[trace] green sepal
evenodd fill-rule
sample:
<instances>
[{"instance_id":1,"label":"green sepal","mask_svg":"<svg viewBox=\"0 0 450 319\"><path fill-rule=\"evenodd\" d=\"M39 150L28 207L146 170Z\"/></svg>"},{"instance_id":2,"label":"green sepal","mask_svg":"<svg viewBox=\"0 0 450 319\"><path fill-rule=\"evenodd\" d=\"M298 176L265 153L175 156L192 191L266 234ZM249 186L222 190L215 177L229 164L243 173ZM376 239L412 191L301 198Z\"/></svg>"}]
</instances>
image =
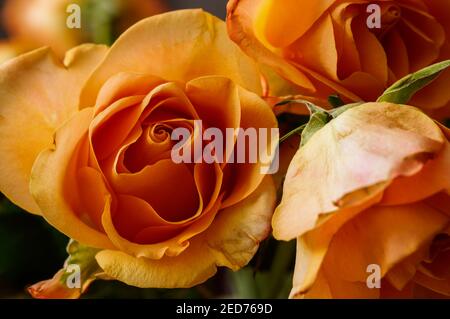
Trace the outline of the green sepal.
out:
<instances>
[{"instance_id":1,"label":"green sepal","mask_svg":"<svg viewBox=\"0 0 450 319\"><path fill-rule=\"evenodd\" d=\"M450 66L450 60L446 60L432 65L420 70L405 77L395 83L390 87L378 98L377 102L389 102L399 104L405 104L409 102L413 95L428 85L436 79L444 70Z\"/></svg>"}]
</instances>

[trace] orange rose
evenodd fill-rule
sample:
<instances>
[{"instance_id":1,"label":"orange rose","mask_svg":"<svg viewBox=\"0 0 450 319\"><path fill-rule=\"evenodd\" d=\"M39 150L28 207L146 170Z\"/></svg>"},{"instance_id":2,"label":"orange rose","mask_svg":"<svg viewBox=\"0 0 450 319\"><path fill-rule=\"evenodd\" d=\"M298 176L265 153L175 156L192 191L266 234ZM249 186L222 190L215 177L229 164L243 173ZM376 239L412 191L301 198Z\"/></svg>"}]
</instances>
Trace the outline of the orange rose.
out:
<instances>
[{"instance_id":1,"label":"orange rose","mask_svg":"<svg viewBox=\"0 0 450 319\"><path fill-rule=\"evenodd\" d=\"M273 68L281 75L296 85L301 94L311 95L325 99L332 94L338 93L348 101L374 101L389 86L406 75L434 63L450 58L450 2L439 0L382 0L378 1L360 0L339 1L335 0L230 0L228 7L228 29L231 37L248 54L260 62ZM411 103L437 116L450 115L450 91L446 89L450 84L450 70L447 70L437 81L419 93ZM377 11L368 5L377 5L380 10L380 24L375 24Z\"/></svg>"},{"instance_id":2,"label":"orange rose","mask_svg":"<svg viewBox=\"0 0 450 319\"><path fill-rule=\"evenodd\" d=\"M103 46L85 45L73 49L67 53L63 64L57 61L48 49L39 49L4 64L0 69L0 157L0 190L18 205L31 212L42 214L49 223L68 236L84 244L102 249L95 257L106 275L137 287L189 287L204 281L215 273L217 266L225 266L235 270L247 264L257 250L259 242L268 235L275 201L275 191L271 179L260 173L261 162L242 164L220 163L175 164L170 157L174 143L170 133L181 126L195 132L194 120L203 120L203 128L276 128L277 122L269 106L257 95L261 93L260 77L255 65L227 36L225 23L199 9L172 12L143 20L124 33L110 49Z\"/></svg>"},{"instance_id":3,"label":"orange rose","mask_svg":"<svg viewBox=\"0 0 450 319\"><path fill-rule=\"evenodd\" d=\"M286 176L282 200L273 217L274 237L285 241L297 238L297 257L291 296L311 298L377 298L450 295L450 130L441 126L413 107L386 103L369 103L352 108L333 120L313 135L310 139L295 155ZM380 289L371 285L379 281L381 285Z\"/></svg>"}]
</instances>

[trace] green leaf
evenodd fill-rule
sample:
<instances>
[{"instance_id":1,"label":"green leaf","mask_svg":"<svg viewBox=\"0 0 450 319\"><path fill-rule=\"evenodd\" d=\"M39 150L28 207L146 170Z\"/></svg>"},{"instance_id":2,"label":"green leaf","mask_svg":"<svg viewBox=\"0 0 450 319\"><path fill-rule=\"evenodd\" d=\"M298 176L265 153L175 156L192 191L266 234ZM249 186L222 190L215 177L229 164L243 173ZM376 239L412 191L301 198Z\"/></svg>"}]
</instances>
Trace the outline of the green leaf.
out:
<instances>
[{"instance_id":1,"label":"green leaf","mask_svg":"<svg viewBox=\"0 0 450 319\"><path fill-rule=\"evenodd\" d=\"M307 125L308 124L304 124L300 126L287 133L283 136L280 139L279 143L281 143L283 142L292 136L296 134L301 135L302 132Z\"/></svg>"},{"instance_id":2,"label":"green leaf","mask_svg":"<svg viewBox=\"0 0 450 319\"><path fill-rule=\"evenodd\" d=\"M291 103L298 103L305 104L309 110L311 114L308 123L299 126L286 134L280 138L280 143L286 140L292 136L296 134L300 134L301 138L300 147L304 146L313 135L324 126L333 119L336 118L346 111L354 107L362 104L364 102L358 102L340 106L331 110L326 110L306 100L299 99L293 100L288 99L280 102L275 105L276 106L285 105Z\"/></svg>"},{"instance_id":3,"label":"green leaf","mask_svg":"<svg viewBox=\"0 0 450 319\"><path fill-rule=\"evenodd\" d=\"M405 77L400 80L387 89L378 99L377 102L389 102L399 104L406 104L416 92L417 92L428 85L438 77L444 70L450 66L450 60L446 60L436 64L432 65Z\"/></svg>"},{"instance_id":4,"label":"green leaf","mask_svg":"<svg viewBox=\"0 0 450 319\"><path fill-rule=\"evenodd\" d=\"M305 105L309 110L311 114L310 118L307 124L302 125L289 132L280 139L280 143L284 141L293 135L297 134L301 134L302 139L300 147L319 129L322 127L330 120L331 116L326 110L306 100L297 99L295 100L285 100L276 104L275 106L285 105L291 103L300 103Z\"/></svg>"},{"instance_id":5,"label":"green leaf","mask_svg":"<svg viewBox=\"0 0 450 319\"><path fill-rule=\"evenodd\" d=\"M250 267L246 267L235 272L229 271L228 273L230 274L233 286L233 298L244 299L253 299L260 298L255 278L253 269Z\"/></svg>"},{"instance_id":6,"label":"green leaf","mask_svg":"<svg viewBox=\"0 0 450 319\"><path fill-rule=\"evenodd\" d=\"M304 146L314 134L328 123L331 119L331 117L329 113L323 111L313 112L312 114L309 121L306 126L302 132L301 137L300 147Z\"/></svg>"},{"instance_id":7,"label":"green leaf","mask_svg":"<svg viewBox=\"0 0 450 319\"><path fill-rule=\"evenodd\" d=\"M355 107L360 105L364 103L362 102L357 102L355 103L347 104L329 111L328 113L334 118L336 118L348 110Z\"/></svg>"},{"instance_id":8,"label":"green leaf","mask_svg":"<svg viewBox=\"0 0 450 319\"><path fill-rule=\"evenodd\" d=\"M84 27L85 35L88 41L93 43L111 45L115 39L115 33L114 26L118 17L120 14L121 6L121 2L117 0L85 0L81 2L82 4L82 12L83 14L82 21L84 21Z\"/></svg>"}]
</instances>

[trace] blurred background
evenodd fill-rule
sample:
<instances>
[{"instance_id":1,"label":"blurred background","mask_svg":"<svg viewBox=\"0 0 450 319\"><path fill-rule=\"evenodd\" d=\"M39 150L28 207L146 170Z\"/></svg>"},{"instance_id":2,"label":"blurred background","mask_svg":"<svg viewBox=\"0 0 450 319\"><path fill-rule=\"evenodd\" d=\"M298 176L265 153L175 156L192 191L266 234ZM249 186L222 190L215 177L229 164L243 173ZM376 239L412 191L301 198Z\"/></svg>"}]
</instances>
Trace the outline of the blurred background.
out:
<instances>
[{"instance_id":1,"label":"blurred background","mask_svg":"<svg viewBox=\"0 0 450 319\"><path fill-rule=\"evenodd\" d=\"M189 8L201 8L223 19L225 18L227 0L0 0L1 13L0 18L0 62L32 49L45 45L51 46L55 52L61 56L70 48L80 43L89 42L111 44L115 38L135 22L149 16L170 10ZM69 14L65 11L70 4L78 4L81 8L81 28L73 29L66 28L66 21Z\"/></svg>"},{"instance_id":2,"label":"blurred background","mask_svg":"<svg viewBox=\"0 0 450 319\"><path fill-rule=\"evenodd\" d=\"M201 8L223 19L225 18L227 0L0 0L0 64L24 52L43 46L51 46L60 57L70 48L84 42L111 44L123 31L140 19L166 11L185 8ZM25 288L39 281L51 278L62 266L67 257L66 248L68 238L52 228L40 217L26 213L11 203L0 192L0 298L30 298ZM254 298L261 297L282 298L288 295L291 278L289 270L292 266L294 248L291 243L283 244L275 244L273 240L266 240L249 267L235 273L222 270L213 278L204 284L192 289L141 289L130 287L118 282L96 281L90 288L88 292L83 298L190 298L235 297ZM70 29L66 27L67 13L67 6L73 3L79 4L81 8L81 29Z\"/></svg>"}]
</instances>

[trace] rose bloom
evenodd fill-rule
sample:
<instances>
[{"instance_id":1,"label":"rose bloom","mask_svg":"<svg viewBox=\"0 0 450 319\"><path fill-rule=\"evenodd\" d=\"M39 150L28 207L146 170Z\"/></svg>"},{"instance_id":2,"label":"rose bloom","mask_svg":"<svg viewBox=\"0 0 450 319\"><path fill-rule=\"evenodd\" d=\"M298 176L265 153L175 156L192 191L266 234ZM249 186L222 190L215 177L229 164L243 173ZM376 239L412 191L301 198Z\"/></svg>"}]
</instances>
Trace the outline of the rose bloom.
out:
<instances>
[{"instance_id":1,"label":"rose bloom","mask_svg":"<svg viewBox=\"0 0 450 319\"><path fill-rule=\"evenodd\" d=\"M340 1L336 0L230 0L228 6L228 29L231 37L248 54L262 63L271 67L286 79L294 83L301 94L312 95L326 100L329 95L338 93L345 101L375 101L387 87L406 75L434 63L450 58L450 2L441 0L383 0L379 1L359 0ZM410 104L418 106L438 117L450 114L450 92L447 88L450 84L450 69L437 80L414 97ZM380 6L381 21L380 28L369 28L375 20L367 8L371 4L376 4Z\"/></svg>"},{"instance_id":2,"label":"rose bloom","mask_svg":"<svg viewBox=\"0 0 450 319\"><path fill-rule=\"evenodd\" d=\"M2 21L9 34L31 44L36 48L46 45L50 46L59 56L63 57L65 52L69 49L87 40L86 25L87 18L84 14L84 10L88 10L92 2L112 6L118 6L117 10L120 14L114 22L114 26L113 30L119 33L124 31L130 26L141 19L166 11L166 8L160 0L118 0L120 1L101 0L6 0L2 14ZM72 11L67 11L69 5L74 4L80 5L81 9L81 21L82 27L79 29L75 28L71 29L66 25L67 20Z\"/></svg>"},{"instance_id":3,"label":"rose bloom","mask_svg":"<svg viewBox=\"0 0 450 319\"><path fill-rule=\"evenodd\" d=\"M369 103L352 108L320 129L295 155L287 172L281 204L276 209L273 220L274 237L285 241L297 238L297 256L291 297L320 298L385 298L450 296L450 130L433 121L415 107L386 103ZM374 272L372 266L379 270L380 288L372 288Z\"/></svg>"},{"instance_id":4,"label":"rose bloom","mask_svg":"<svg viewBox=\"0 0 450 319\"><path fill-rule=\"evenodd\" d=\"M175 164L171 158L171 150L177 141L171 141L171 131L182 127L194 131L193 120L202 120L203 128L276 128L276 119L267 103L259 97L261 90L260 76L255 65L227 36L225 23L201 10L187 10L167 13L143 20L124 33L111 48L87 44L74 48L67 53L63 62L59 62L49 49L39 49L3 64L0 70L0 157L0 190L15 203L28 211L42 215L49 223L68 236L86 245L102 249L95 258L107 276L138 287L189 287L205 281L215 273L218 265L236 270L247 264L257 250L259 242L268 235L275 202L275 191L271 177L260 173L262 163L219 163Z\"/></svg>"}]
</instances>

